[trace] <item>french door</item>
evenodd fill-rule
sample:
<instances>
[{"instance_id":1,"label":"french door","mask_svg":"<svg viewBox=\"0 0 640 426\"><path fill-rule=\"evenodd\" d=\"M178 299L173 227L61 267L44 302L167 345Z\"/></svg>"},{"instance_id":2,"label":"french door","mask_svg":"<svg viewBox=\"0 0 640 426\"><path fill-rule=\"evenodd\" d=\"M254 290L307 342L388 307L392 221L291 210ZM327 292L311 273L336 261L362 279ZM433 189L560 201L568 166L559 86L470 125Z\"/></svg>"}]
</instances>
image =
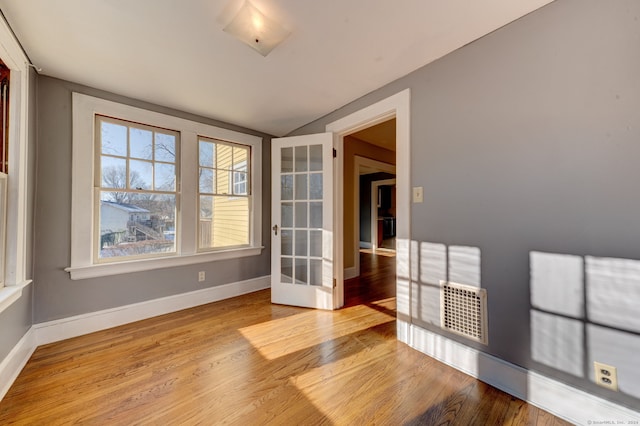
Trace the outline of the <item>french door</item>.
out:
<instances>
[{"instance_id":1,"label":"french door","mask_svg":"<svg viewBox=\"0 0 640 426\"><path fill-rule=\"evenodd\" d=\"M318 134L272 139L272 260L271 291L273 303L323 309L334 309L333 206L333 133Z\"/></svg>"}]
</instances>

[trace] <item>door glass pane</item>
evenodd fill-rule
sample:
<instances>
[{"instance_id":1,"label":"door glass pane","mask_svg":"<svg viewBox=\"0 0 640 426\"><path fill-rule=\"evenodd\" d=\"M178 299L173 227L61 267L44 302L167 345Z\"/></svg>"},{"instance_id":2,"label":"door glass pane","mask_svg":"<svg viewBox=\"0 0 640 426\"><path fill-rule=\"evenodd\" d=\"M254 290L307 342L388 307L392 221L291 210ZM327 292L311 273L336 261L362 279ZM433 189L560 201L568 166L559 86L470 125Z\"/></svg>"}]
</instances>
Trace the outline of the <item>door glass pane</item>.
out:
<instances>
[{"instance_id":1,"label":"door glass pane","mask_svg":"<svg viewBox=\"0 0 640 426\"><path fill-rule=\"evenodd\" d=\"M293 150L292 146L287 148L281 148L281 173L289 173L293 172Z\"/></svg>"},{"instance_id":2,"label":"door glass pane","mask_svg":"<svg viewBox=\"0 0 640 426\"><path fill-rule=\"evenodd\" d=\"M322 260L314 259L309 260L309 284L313 286L322 286Z\"/></svg>"},{"instance_id":3,"label":"door glass pane","mask_svg":"<svg viewBox=\"0 0 640 426\"><path fill-rule=\"evenodd\" d=\"M281 175L281 200L293 200L293 175Z\"/></svg>"},{"instance_id":4,"label":"door glass pane","mask_svg":"<svg viewBox=\"0 0 640 426\"><path fill-rule=\"evenodd\" d=\"M295 258L295 272L296 284L308 284L307 277L307 259L305 258L299 259L301 258Z\"/></svg>"},{"instance_id":5,"label":"door glass pane","mask_svg":"<svg viewBox=\"0 0 640 426\"><path fill-rule=\"evenodd\" d=\"M281 203L281 228L293 228L293 203Z\"/></svg>"},{"instance_id":6,"label":"door glass pane","mask_svg":"<svg viewBox=\"0 0 640 426\"><path fill-rule=\"evenodd\" d=\"M307 202L296 202L295 205L295 227L300 228L307 228Z\"/></svg>"},{"instance_id":7,"label":"door glass pane","mask_svg":"<svg viewBox=\"0 0 640 426\"><path fill-rule=\"evenodd\" d=\"M322 236L322 231L313 230L309 232L310 236L310 256L317 257L322 257L322 243L323 245Z\"/></svg>"},{"instance_id":8,"label":"door glass pane","mask_svg":"<svg viewBox=\"0 0 640 426\"><path fill-rule=\"evenodd\" d=\"M310 223L309 228L322 228L323 224L323 209L322 202L309 202L310 215L309 213L310 219Z\"/></svg>"},{"instance_id":9,"label":"door glass pane","mask_svg":"<svg viewBox=\"0 0 640 426\"><path fill-rule=\"evenodd\" d=\"M299 174L295 176L295 200L307 200L307 174Z\"/></svg>"},{"instance_id":10,"label":"door glass pane","mask_svg":"<svg viewBox=\"0 0 640 426\"><path fill-rule=\"evenodd\" d=\"M293 284L293 258L282 257L281 260L281 279L283 283L288 283Z\"/></svg>"},{"instance_id":11,"label":"door glass pane","mask_svg":"<svg viewBox=\"0 0 640 426\"><path fill-rule=\"evenodd\" d=\"M295 172L304 172L308 170L307 163L308 163L307 158L307 146L300 146L295 148Z\"/></svg>"},{"instance_id":12,"label":"door glass pane","mask_svg":"<svg viewBox=\"0 0 640 426\"><path fill-rule=\"evenodd\" d=\"M308 231L304 230L295 230L295 256L307 256Z\"/></svg>"},{"instance_id":13,"label":"door glass pane","mask_svg":"<svg viewBox=\"0 0 640 426\"><path fill-rule=\"evenodd\" d=\"M293 230L281 230L281 254L284 255L289 255L289 256L293 254Z\"/></svg>"},{"instance_id":14,"label":"door glass pane","mask_svg":"<svg viewBox=\"0 0 640 426\"><path fill-rule=\"evenodd\" d=\"M322 171L322 145L313 145L309 147L309 171Z\"/></svg>"},{"instance_id":15,"label":"door glass pane","mask_svg":"<svg viewBox=\"0 0 640 426\"><path fill-rule=\"evenodd\" d=\"M320 200L323 198L323 182L322 177L323 179L322 173L313 173L309 175L309 199Z\"/></svg>"}]
</instances>

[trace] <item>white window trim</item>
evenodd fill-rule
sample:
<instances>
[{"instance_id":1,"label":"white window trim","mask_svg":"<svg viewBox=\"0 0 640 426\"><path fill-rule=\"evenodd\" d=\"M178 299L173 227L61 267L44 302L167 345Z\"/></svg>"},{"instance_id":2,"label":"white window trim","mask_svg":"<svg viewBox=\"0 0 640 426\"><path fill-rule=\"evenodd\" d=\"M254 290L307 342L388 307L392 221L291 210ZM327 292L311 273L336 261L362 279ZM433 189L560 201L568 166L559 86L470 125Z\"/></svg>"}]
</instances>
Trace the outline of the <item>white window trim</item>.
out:
<instances>
[{"instance_id":1,"label":"white window trim","mask_svg":"<svg viewBox=\"0 0 640 426\"><path fill-rule=\"evenodd\" d=\"M0 18L0 56L4 62L11 70L10 93L9 141L10 146L9 163L9 173L7 193L7 207L4 288L0 287L0 313L20 297L23 288L32 281L26 279L27 241L27 211L28 142L29 134L28 130L29 94L29 63L21 48L10 29L4 20Z\"/></svg>"},{"instance_id":2,"label":"white window trim","mask_svg":"<svg viewBox=\"0 0 640 426\"><path fill-rule=\"evenodd\" d=\"M120 274L257 255L263 250L261 239L262 229L262 138L201 123L73 92L73 156L72 160L71 265L66 270L73 280ZM176 231L180 236L176 241L177 253L166 257L130 260L105 264L93 264L93 253L95 249L93 227L94 207L93 186L95 114L99 114L179 131L181 148L180 209ZM250 181L253 200L250 215L250 246L234 249L198 252L197 230L198 216L197 208L198 186L198 139L199 135L251 146L251 173L254 178Z\"/></svg>"}]
</instances>

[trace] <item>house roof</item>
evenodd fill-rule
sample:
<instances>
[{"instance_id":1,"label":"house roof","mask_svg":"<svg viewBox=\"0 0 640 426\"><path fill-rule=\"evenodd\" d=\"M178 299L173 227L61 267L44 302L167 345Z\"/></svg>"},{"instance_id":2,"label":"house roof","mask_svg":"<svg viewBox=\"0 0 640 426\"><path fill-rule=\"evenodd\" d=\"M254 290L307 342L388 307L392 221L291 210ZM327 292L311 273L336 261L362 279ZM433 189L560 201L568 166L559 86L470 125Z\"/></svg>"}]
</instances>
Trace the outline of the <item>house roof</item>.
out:
<instances>
[{"instance_id":1,"label":"house roof","mask_svg":"<svg viewBox=\"0 0 640 426\"><path fill-rule=\"evenodd\" d=\"M138 99L235 124L274 135L284 135L495 30L553 0L409 0L398 2L383 0L319 1L280 0L251 0L256 7L291 31L290 36L265 58L222 30L245 0L190 0L186 2L167 0L112 1L92 0L0 0L0 8L32 61L41 73Z\"/></svg>"},{"instance_id":2,"label":"house roof","mask_svg":"<svg viewBox=\"0 0 640 426\"><path fill-rule=\"evenodd\" d=\"M127 212L132 213L150 213L150 211L146 209L144 209L134 205L123 203L117 203L109 201L105 201L101 200L101 204L107 205Z\"/></svg>"}]
</instances>

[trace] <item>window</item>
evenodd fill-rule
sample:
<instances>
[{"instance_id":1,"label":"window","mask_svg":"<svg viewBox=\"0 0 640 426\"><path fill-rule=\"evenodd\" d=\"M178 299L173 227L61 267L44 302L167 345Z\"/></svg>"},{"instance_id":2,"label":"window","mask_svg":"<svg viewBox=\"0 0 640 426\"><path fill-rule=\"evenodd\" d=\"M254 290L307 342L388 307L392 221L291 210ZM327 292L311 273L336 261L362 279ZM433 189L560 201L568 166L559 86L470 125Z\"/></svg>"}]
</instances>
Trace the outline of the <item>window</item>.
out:
<instances>
[{"instance_id":1,"label":"window","mask_svg":"<svg viewBox=\"0 0 640 426\"><path fill-rule=\"evenodd\" d=\"M251 193L246 189L249 176L247 165L250 157L250 147L232 143L200 137L199 142L199 151L198 155L199 169L199 248L203 250L226 247L245 246L249 244L249 231L250 227L249 216L251 201Z\"/></svg>"},{"instance_id":2,"label":"window","mask_svg":"<svg viewBox=\"0 0 640 426\"><path fill-rule=\"evenodd\" d=\"M180 118L74 93L73 98L72 227L71 265L67 269L73 280L261 254L261 138Z\"/></svg>"},{"instance_id":3,"label":"window","mask_svg":"<svg viewBox=\"0 0 640 426\"><path fill-rule=\"evenodd\" d=\"M175 235L177 188L177 155L179 147L179 134L173 131L96 115L96 162L95 185L98 196L98 205L94 207L98 214L97 223L94 227L97 258L96 262L171 253L176 252Z\"/></svg>"},{"instance_id":4,"label":"window","mask_svg":"<svg viewBox=\"0 0 640 426\"><path fill-rule=\"evenodd\" d=\"M5 274L6 224L7 206L7 177L9 166L9 107L10 69L0 59L0 288L4 287Z\"/></svg>"},{"instance_id":5,"label":"window","mask_svg":"<svg viewBox=\"0 0 640 426\"><path fill-rule=\"evenodd\" d=\"M28 169L30 130L31 130L29 112L31 105L31 92L29 62L11 30L3 19L0 20L0 97L0 224L4 229L4 233L0 232L0 263L2 267L0 273L0 312L20 298L23 288L31 282L28 278L27 267L27 255L30 245L28 230L31 224L29 209L29 179L31 175Z\"/></svg>"}]
</instances>

